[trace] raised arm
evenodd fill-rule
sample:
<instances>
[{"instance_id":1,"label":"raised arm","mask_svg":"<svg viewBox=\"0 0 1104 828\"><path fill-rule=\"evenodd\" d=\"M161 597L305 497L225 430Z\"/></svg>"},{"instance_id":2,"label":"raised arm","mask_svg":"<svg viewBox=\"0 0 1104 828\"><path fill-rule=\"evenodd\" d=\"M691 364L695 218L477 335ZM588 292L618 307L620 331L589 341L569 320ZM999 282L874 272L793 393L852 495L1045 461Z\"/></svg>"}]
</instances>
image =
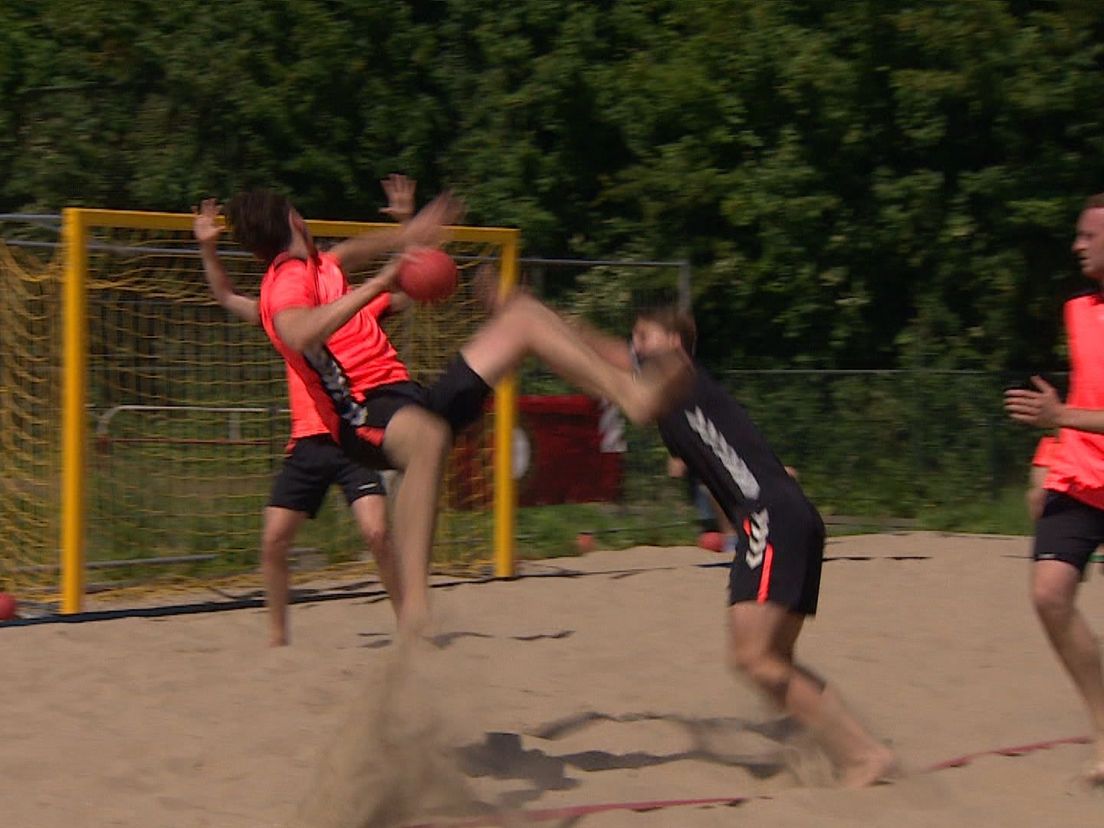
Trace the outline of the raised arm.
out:
<instances>
[{"instance_id":1,"label":"raised arm","mask_svg":"<svg viewBox=\"0 0 1104 828\"><path fill-rule=\"evenodd\" d=\"M205 277L209 288L216 301L224 308L245 321L256 325L260 324L259 304L257 299L235 292L233 283L226 270L217 251L217 242L224 228L218 220L220 208L216 200L211 198L203 201L197 211L193 227L193 232L199 246Z\"/></svg>"},{"instance_id":2,"label":"raised arm","mask_svg":"<svg viewBox=\"0 0 1104 828\"><path fill-rule=\"evenodd\" d=\"M312 350L326 341L358 312L378 296L394 288L400 259L394 256L376 276L351 289L341 297L329 303L315 307L292 307L278 312L272 320L278 336L289 347L301 353Z\"/></svg>"},{"instance_id":3,"label":"raised arm","mask_svg":"<svg viewBox=\"0 0 1104 828\"><path fill-rule=\"evenodd\" d=\"M407 225L414 215L416 181L404 175L392 174L380 182L388 199L388 205L379 211L391 217L402 225ZM397 315L412 306L412 300L404 293L393 287L387 315Z\"/></svg>"},{"instance_id":4,"label":"raised arm","mask_svg":"<svg viewBox=\"0 0 1104 828\"><path fill-rule=\"evenodd\" d=\"M1005 408L1010 417L1016 421L1042 428L1065 428L1095 433L1104 433L1104 410L1100 409L1070 408L1061 401L1054 387L1038 376L1033 376L1032 381L1036 389L1011 389L1005 392Z\"/></svg>"},{"instance_id":5,"label":"raised arm","mask_svg":"<svg viewBox=\"0 0 1104 828\"><path fill-rule=\"evenodd\" d=\"M337 257L345 271L351 273L365 268L382 255L412 246L431 246L439 243L444 235L444 226L457 222L463 213L463 204L448 193L439 196L397 229L367 233L348 239L334 246L330 252Z\"/></svg>"},{"instance_id":6,"label":"raised arm","mask_svg":"<svg viewBox=\"0 0 1104 828\"><path fill-rule=\"evenodd\" d=\"M380 212L391 217L401 225L407 224L414 215L414 208L416 188L416 180L400 174L391 174L380 182L383 189L388 199L388 203L386 207L381 208Z\"/></svg>"},{"instance_id":7,"label":"raised arm","mask_svg":"<svg viewBox=\"0 0 1104 828\"><path fill-rule=\"evenodd\" d=\"M606 361L623 370L630 370L634 368L630 346L627 340L606 334L581 319L573 319L569 322L578 334L581 340Z\"/></svg>"}]
</instances>

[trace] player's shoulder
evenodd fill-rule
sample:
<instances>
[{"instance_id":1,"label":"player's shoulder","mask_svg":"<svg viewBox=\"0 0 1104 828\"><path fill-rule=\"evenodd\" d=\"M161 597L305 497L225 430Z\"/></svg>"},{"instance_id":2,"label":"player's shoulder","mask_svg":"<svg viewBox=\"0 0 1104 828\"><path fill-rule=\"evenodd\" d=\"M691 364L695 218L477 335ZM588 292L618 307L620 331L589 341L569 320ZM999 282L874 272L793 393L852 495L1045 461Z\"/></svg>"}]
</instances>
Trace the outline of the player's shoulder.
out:
<instances>
[{"instance_id":1,"label":"player's shoulder","mask_svg":"<svg viewBox=\"0 0 1104 828\"><path fill-rule=\"evenodd\" d=\"M1104 301L1099 290L1090 290L1076 295L1068 299L1063 305L1063 318L1067 330L1075 328L1083 333L1090 331L1097 331L1104 318L1099 311L1104 305Z\"/></svg>"},{"instance_id":2,"label":"player's shoulder","mask_svg":"<svg viewBox=\"0 0 1104 828\"><path fill-rule=\"evenodd\" d=\"M699 398L718 395L723 396L727 396L727 392L721 382L709 371L699 363L694 362L695 378L692 395Z\"/></svg>"},{"instance_id":3,"label":"player's shoulder","mask_svg":"<svg viewBox=\"0 0 1104 828\"><path fill-rule=\"evenodd\" d=\"M312 306L318 303L318 289L317 270L306 260L281 253L269 266L261 283L259 301L262 315L272 315L290 307Z\"/></svg>"},{"instance_id":4,"label":"player's shoulder","mask_svg":"<svg viewBox=\"0 0 1104 828\"><path fill-rule=\"evenodd\" d=\"M340 257L330 250L320 250L317 254L317 263L320 268L332 268L343 269Z\"/></svg>"},{"instance_id":5,"label":"player's shoulder","mask_svg":"<svg viewBox=\"0 0 1104 828\"><path fill-rule=\"evenodd\" d=\"M704 416L711 419L716 417L722 408L725 396L723 388L710 373L695 362L694 381L689 391L678 406L668 415L683 422L689 416Z\"/></svg>"},{"instance_id":6,"label":"player's shoulder","mask_svg":"<svg viewBox=\"0 0 1104 828\"><path fill-rule=\"evenodd\" d=\"M299 274L306 274L309 270L308 262L304 259L293 256L285 252L277 256L269 265L266 271L265 280L270 281L276 278L282 279L295 276Z\"/></svg>"},{"instance_id":7,"label":"player's shoulder","mask_svg":"<svg viewBox=\"0 0 1104 828\"><path fill-rule=\"evenodd\" d=\"M706 383L715 383L716 381L711 372L695 359L693 362L693 368L695 373L695 377L700 381Z\"/></svg>"},{"instance_id":8,"label":"player's shoulder","mask_svg":"<svg viewBox=\"0 0 1104 828\"><path fill-rule=\"evenodd\" d=\"M1101 291L1097 288L1085 288L1067 299L1064 306L1067 311L1097 306L1102 303Z\"/></svg>"},{"instance_id":9,"label":"player's shoulder","mask_svg":"<svg viewBox=\"0 0 1104 828\"><path fill-rule=\"evenodd\" d=\"M320 251L314 260L315 270L320 282L331 286L336 290L347 283L347 275L342 264L340 257L329 251Z\"/></svg>"}]
</instances>

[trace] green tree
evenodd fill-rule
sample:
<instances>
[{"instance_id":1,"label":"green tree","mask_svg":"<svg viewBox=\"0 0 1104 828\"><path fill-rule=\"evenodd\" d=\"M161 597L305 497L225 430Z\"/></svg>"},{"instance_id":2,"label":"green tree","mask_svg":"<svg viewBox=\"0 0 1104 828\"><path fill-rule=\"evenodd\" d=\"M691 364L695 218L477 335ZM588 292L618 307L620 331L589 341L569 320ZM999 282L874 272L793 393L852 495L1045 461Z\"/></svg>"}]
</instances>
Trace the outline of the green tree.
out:
<instances>
[{"instance_id":1,"label":"green tree","mask_svg":"<svg viewBox=\"0 0 1104 828\"><path fill-rule=\"evenodd\" d=\"M770 4L748 0L520 0L509 5L479 0L362 3L357 0L234 0L228 3L13 0L0 6L0 209L55 210L69 203L182 211L204 195L262 183L288 190L309 216L374 218L382 200L376 179L396 169L420 178L425 192L452 185L468 198L472 222L521 226L530 253L688 258L693 261L704 356L715 365L1039 367L1056 359L1059 302L1078 283L1066 251L1080 199L1104 180L1104 10L1086 0L790 0ZM632 276L611 271L612 293L633 288Z\"/></svg>"}]
</instances>

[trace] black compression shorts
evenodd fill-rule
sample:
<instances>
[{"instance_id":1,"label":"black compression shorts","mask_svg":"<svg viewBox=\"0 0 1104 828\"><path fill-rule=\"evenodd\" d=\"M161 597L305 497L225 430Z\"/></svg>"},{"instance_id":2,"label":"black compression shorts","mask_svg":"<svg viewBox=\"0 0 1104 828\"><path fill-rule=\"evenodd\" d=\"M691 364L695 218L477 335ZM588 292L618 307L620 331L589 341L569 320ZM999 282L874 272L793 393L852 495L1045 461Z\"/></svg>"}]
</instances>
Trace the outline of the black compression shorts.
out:
<instances>
[{"instance_id":1,"label":"black compression shorts","mask_svg":"<svg viewBox=\"0 0 1104 828\"><path fill-rule=\"evenodd\" d=\"M1093 507L1063 493L1047 491L1043 513L1037 523L1033 553L1034 561L1057 560L1075 567L1083 575L1089 561L1098 546L1104 543L1104 510Z\"/></svg>"},{"instance_id":2,"label":"black compression shorts","mask_svg":"<svg viewBox=\"0 0 1104 828\"><path fill-rule=\"evenodd\" d=\"M426 387L414 382L400 382L374 388L365 394L363 405L367 413L367 419L364 425L358 428L342 423L341 446L353 457L374 468L389 468L390 464L382 449L383 438L388 424L395 414L407 405L417 405L443 418L449 425L455 435L476 421L482 415L485 401L492 389L470 367L461 355L457 355L438 379L431 385Z\"/></svg>"},{"instance_id":3,"label":"black compression shorts","mask_svg":"<svg viewBox=\"0 0 1104 828\"><path fill-rule=\"evenodd\" d=\"M268 505L307 513L311 519L316 516L331 485L336 484L340 486L349 505L361 497L387 494L379 472L353 460L328 436L320 435L300 439L296 442L273 483Z\"/></svg>"},{"instance_id":4,"label":"black compression shorts","mask_svg":"<svg viewBox=\"0 0 1104 828\"><path fill-rule=\"evenodd\" d=\"M771 602L801 615L816 615L825 540L825 527L817 511L804 499L787 499L778 504L762 508L749 514L740 525L737 550L731 567L729 585L729 605L752 601L759 603Z\"/></svg>"}]
</instances>

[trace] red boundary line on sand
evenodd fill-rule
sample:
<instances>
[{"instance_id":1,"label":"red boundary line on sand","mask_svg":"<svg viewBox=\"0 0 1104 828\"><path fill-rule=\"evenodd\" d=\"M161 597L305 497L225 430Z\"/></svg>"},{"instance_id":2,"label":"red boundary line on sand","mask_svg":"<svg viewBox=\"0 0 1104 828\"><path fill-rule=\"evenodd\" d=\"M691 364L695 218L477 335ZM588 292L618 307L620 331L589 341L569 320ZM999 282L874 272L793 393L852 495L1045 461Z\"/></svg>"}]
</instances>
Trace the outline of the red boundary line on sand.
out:
<instances>
[{"instance_id":1,"label":"red boundary line on sand","mask_svg":"<svg viewBox=\"0 0 1104 828\"><path fill-rule=\"evenodd\" d=\"M752 800L771 799L765 796L725 797L611 802L540 809L511 811L474 818L458 822L421 823L407 828L479 828L508 825L518 822L540 822L576 818L611 811L629 811L642 812L692 806L702 807L714 805L735 806Z\"/></svg>"},{"instance_id":2,"label":"red boundary line on sand","mask_svg":"<svg viewBox=\"0 0 1104 828\"><path fill-rule=\"evenodd\" d=\"M437 823L421 823L408 828L485 828L508 825L518 822L540 822L577 818L610 811L627 811L642 812L682 807L736 806L752 801L769 800L773 798L765 795L612 802L528 810L520 810L462 820ZM986 750L962 755L927 766L919 773L929 773L966 766L978 759L990 756L1016 757L1061 746L1092 743L1090 736L1075 736Z\"/></svg>"},{"instance_id":3,"label":"red boundary line on sand","mask_svg":"<svg viewBox=\"0 0 1104 828\"><path fill-rule=\"evenodd\" d=\"M1076 736L993 749L964 755L940 762L926 768L921 772L935 772L941 770L962 767L969 764L977 759L992 756L1014 757L1067 745L1082 744L1088 744L1092 742L1092 738L1088 736Z\"/></svg>"}]
</instances>

